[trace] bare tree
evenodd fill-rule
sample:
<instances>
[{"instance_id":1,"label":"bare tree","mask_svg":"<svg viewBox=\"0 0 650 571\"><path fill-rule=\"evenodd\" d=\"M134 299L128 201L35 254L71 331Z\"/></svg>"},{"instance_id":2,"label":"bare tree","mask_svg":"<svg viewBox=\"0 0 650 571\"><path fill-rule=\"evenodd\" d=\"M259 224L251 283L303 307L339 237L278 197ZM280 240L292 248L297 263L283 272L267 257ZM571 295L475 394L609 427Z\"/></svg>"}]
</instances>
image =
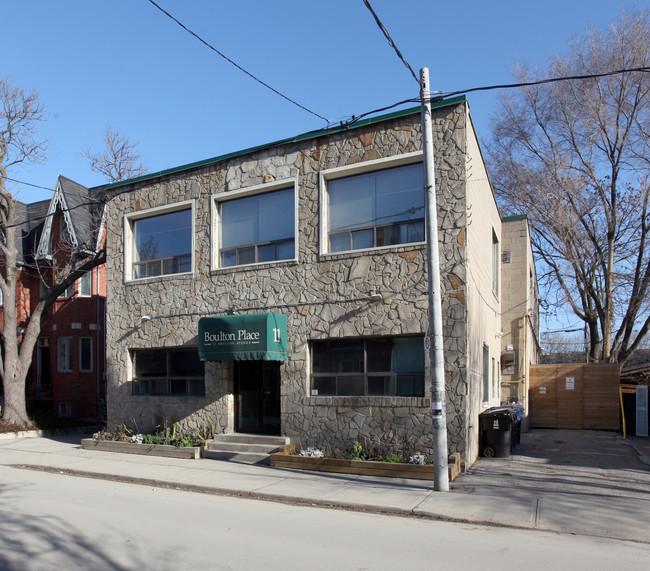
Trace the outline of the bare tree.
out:
<instances>
[{"instance_id":1,"label":"bare tree","mask_svg":"<svg viewBox=\"0 0 650 571\"><path fill-rule=\"evenodd\" d=\"M129 139L109 126L104 133L105 149L100 152L93 152L89 148L81 154L89 160L91 169L96 172L101 173L107 181L116 182L143 175L150 171L139 161L140 157L135 150L137 143L131 143Z\"/></svg>"},{"instance_id":2,"label":"bare tree","mask_svg":"<svg viewBox=\"0 0 650 571\"><path fill-rule=\"evenodd\" d=\"M548 301L569 305L588 329L590 360L623 363L639 345L650 328L650 310L648 299L650 272L648 201L650 197L650 73L640 71L592 77L597 74L650 67L650 29L649 12L623 13L620 20L604 31L588 30L584 36L575 38L567 55L551 58L545 77L589 76L588 78L527 87L503 95L492 118L492 138L486 146L493 185L502 209L506 214L527 213L531 222L533 245L540 265L538 273ZM515 74L518 81L527 82L535 78L525 68L519 68Z\"/></svg>"},{"instance_id":3,"label":"bare tree","mask_svg":"<svg viewBox=\"0 0 650 571\"><path fill-rule=\"evenodd\" d=\"M16 306L16 291L18 272L18 255L17 242L20 223L16 218L16 201L7 187L7 170L22 164L34 163L44 159L46 144L37 138L37 124L47 118L35 92L26 93L21 86L12 86L7 78L0 78L0 264L0 288L3 297L0 362L0 376L3 384L4 400L1 419L11 424L30 425L26 409L25 386L26 378L36 344L47 309L67 287L89 270L105 260L105 251L93 252L77 250L62 253L50 260L48 270L52 277L50 283L28 317L24 331L18 334L18 318Z\"/></svg>"}]
</instances>

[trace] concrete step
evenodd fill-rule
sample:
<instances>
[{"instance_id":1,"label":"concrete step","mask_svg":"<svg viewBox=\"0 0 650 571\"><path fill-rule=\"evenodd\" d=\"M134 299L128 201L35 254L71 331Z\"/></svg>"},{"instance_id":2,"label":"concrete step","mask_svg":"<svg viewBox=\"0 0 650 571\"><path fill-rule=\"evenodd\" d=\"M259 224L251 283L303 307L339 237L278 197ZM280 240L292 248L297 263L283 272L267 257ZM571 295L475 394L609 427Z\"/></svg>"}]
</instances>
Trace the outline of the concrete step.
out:
<instances>
[{"instance_id":1,"label":"concrete step","mask_svg":"<svg viewBox=\"0 0 650 571\"><path fill-rule=\"evenodd\" d=\"M291 438L287 437L236 433L215 435L214 440L202 452L202 457L212 459L254 464L270 464L270 453L279 452L281 447L291 444Z\"/></svg>"},{"instance_id":2,"label":"concrete step","mask_svg":"<svg viewBox=\"0 0 650 571\"><path fill-rule=\"evenodd\" d=\"M270 458L269 454L249 453L226 451L221 451L208 449L204 449L201 454L202 458L216 460L236 462L249 464L270 465Z\"/></svg>"},{"instance_id":3,"label":"concrete step","mask_svg":"<svg viewBox=\"0 0 650 571\"><path fill-rule=\"evenodd\" d=\"M208 449L213 451L234 452L253 453L270 454L279 451L281 445L261 443L243 443L224 441L219 441L208 444Z\"/></svg>"},{"instance_id":4,"label":"concrete step","mask_svg":"<svg viewBox=\"0 0 650 571\"><path fill-rule=\"evenodd\" d=\"M289 444L291 440L289 437L266 435L247 434L239 433L235 433L231 434L219 434L214 436L214 442L240 443L243 444L266 444L278 446Z\"/></svg>"}]
</instances>

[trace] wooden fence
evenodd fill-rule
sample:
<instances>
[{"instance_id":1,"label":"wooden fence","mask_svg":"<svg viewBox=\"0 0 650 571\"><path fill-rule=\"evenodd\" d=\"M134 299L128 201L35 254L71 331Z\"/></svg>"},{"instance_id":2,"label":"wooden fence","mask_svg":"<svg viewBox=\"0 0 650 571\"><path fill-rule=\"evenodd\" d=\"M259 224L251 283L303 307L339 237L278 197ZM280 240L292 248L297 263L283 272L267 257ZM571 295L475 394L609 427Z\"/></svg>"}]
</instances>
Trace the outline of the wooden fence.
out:
<instances>
[{"instance_id":1,"label":"wooden fence","mask_svg":"<svg viewBox=\"0 0 650 571\"><path fill-rule=\"evenodd\" d=\"M559 365L534 365L530 366L529 405L530 427L535 428L558 428L581 429L619 430L620 424L619 370L617 364L563 364Z\"/></svg>"}]
</instances>

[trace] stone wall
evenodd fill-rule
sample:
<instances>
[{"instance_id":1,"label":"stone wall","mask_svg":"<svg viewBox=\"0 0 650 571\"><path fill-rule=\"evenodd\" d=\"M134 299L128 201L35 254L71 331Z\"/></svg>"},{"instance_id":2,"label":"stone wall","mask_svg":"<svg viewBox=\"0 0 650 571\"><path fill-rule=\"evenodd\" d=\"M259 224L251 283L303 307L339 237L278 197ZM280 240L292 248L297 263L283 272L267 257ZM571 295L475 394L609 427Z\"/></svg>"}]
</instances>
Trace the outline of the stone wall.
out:
<instances>
[{"instance_id":1,"label":"stone wall","mask_svg":"<svg viewBox=\"0 0 650 571\"><path fill-rule=\"evenodd\" d=\"M209 363L206 369L206 398L132 397L129 349L148 347L196 346L199 317L224 314L237 305L245 312L277 311L288 315L288 361L282 365L281 405L283 434L297 438L301 444L344 450L359 438L389 450L407 446L427 453L431 448L430 388L426 388L425 398L353 397L310 397L309 340L383 335L426 334L428 310L425 245L410 245L365 252L319 255L319 173L324 170L421 150L420 115L415 113L326 136L278 145L114 190L108 208L109 305L108 344L109 424L137 422L143 431L164 420L180 422L181 428L192 429L214 424L219 432L233 431L232 369L230 363ZM467 396L466 363L467 316L464 295L465 269L465 177L466 103L434 108L438 218L440 233L449 441L450 452L465 452ZM299 206L298 260L235 268L211 269L211 195L296 177ZM185 200L194 200L194 273L187 276L166 276L124 283L123 215ZM370 292L381 292L382 302L369 302ZM152 318L141 323L143 314Z\"/></svg>"}]
</instances>

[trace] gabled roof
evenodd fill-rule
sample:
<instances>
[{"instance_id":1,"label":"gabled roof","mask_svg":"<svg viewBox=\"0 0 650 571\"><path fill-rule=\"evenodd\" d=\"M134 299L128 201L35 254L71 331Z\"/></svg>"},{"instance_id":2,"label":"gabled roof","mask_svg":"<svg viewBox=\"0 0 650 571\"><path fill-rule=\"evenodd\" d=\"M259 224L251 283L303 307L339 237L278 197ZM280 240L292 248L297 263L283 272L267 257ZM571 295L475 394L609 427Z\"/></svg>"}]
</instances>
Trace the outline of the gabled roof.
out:
<instances>
[{"instance_id":1,"label":"gabled roof","mask_svg":"<svg viewBox=\"0 0 650 571\"><path fill-rule=\"evenodd\" d=\"M30 264L34 262L36 252L41 236L49 206L51 200L46 200L28 204L17 201L15 203L15 219L18 225L16 233L17 263L21 265Z\"/></svg>"},{"instance_id":2,"label":"gabled roof","mask_svg":"<svg viewBox=\"0 0 650 571\"><path fill-rule=\"evenodd\" d=\"M105 198L105 187L96 187L89 189L78 183L59 174L55 188L54 194L48 205L47 215L38 246L37 259L48 258L51 254L53 219L58 210L61 213L75 251L85 251L94 252L98 250L100 230L103 226L103 222Z\"/></svg>"}]
</instances>

